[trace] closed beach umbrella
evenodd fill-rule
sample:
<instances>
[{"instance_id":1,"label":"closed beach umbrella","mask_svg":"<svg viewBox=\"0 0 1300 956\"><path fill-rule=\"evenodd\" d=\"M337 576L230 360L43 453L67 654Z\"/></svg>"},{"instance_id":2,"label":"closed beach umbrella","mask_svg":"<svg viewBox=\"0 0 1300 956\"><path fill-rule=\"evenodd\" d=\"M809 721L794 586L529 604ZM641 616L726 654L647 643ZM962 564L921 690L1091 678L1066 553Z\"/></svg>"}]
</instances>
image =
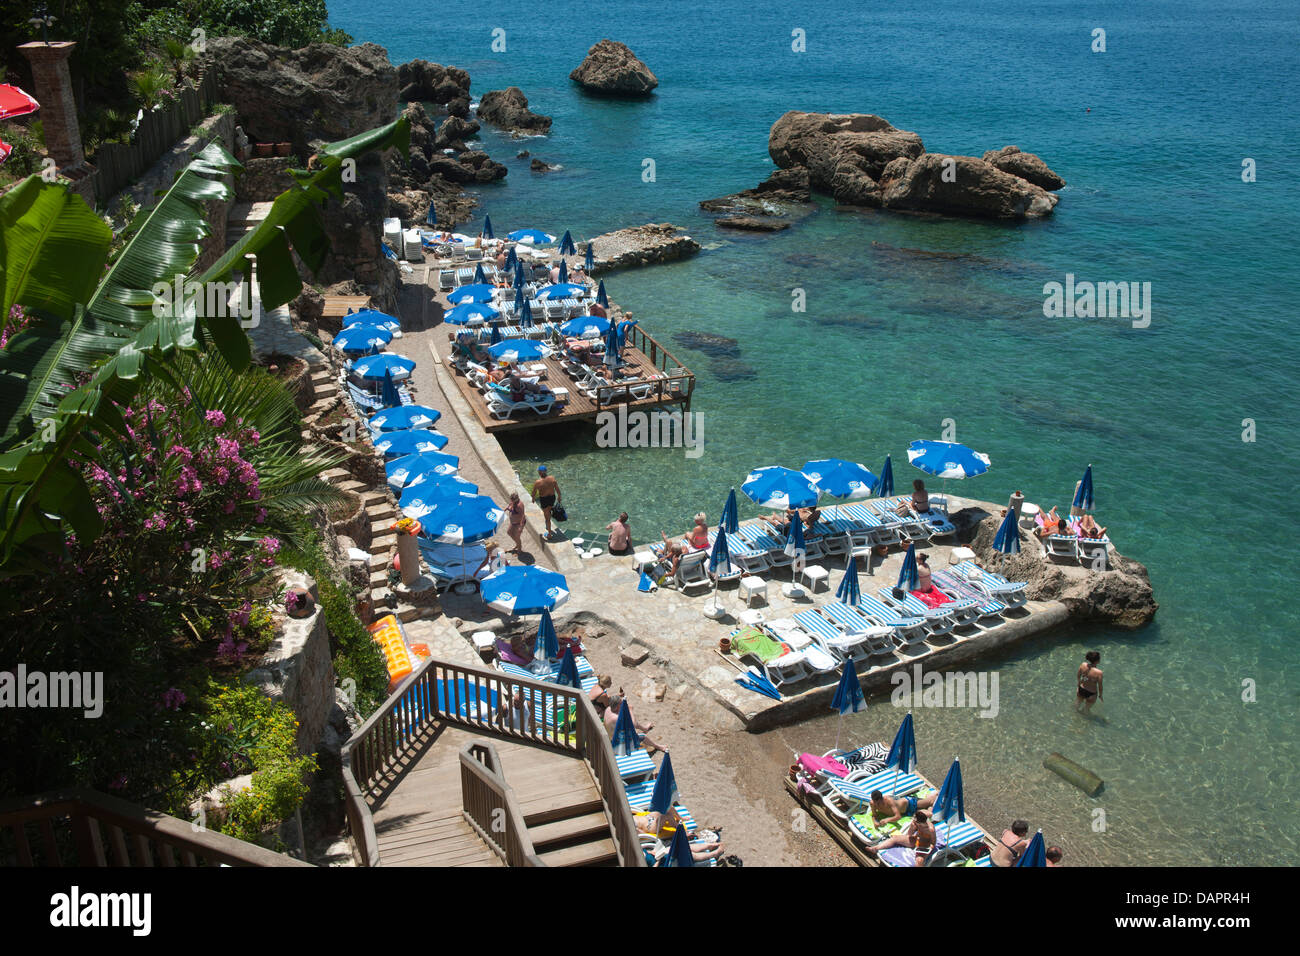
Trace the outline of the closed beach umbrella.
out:
<instances>
[{"instance_id":1,"label":"closed beach umbrella","mask_svg":"<svg viewBox=\"0 0 1300 956\"><path fill-rule=\"evenodd\" d=\"M534 647L534 659L542 661L549 661L559 656L558 638L551 615L548 610L542 609Z\"/></svg>"},{"instance_id":2,"label":"closed beach umbrella","mask_svg":"<svg viewBox=\"0 0 1300 956\"><path fill-rule=\"evenodd\" d=\"M544 346L539 341L530 339L514 339L489 345L487 352L496 360L500 362L516 362L541 358L544 353Z\"/></svg>"},{"instance_id":3,"label":"closed beach umbrella","mask_svg":"<svg viewBox=\"0 0 1300 956\"><path fill-rule=\"evenodd\" d=\"M408 429L422 429L437 422L442 414L439 410L423 405L411 404L385 410L371 417L367 423L373 431L384 432Z\"/></svg>"},{"instance_id":4,"label":"closed beach umbrella","mask_svg":"<svg viewBox=\"0 0 1300 956\"><path fill-rule=\"evenodd\" d=\"M800 472L781 466L766 466L755 469L747 476L741 490L752 500L765 507L778 509L809 507L817 503L818 492L809 479Z\"/></svg>"},{"instance_id":5,"label":"closed beach umbrella","mask_svg":"<svg viewBox=\"0 0 1300 956\"><path fill-rule=\"evenodd\" d=\"M534 321L530 305L527 301L523 301L520 325L524 328L529 328L534 325Z\"/></svg>"},{"instance_id":6,"label":"closed beach umbrella","mask_svg":"<svg viewBox=\"0 0 1300 956\"><path fill-rule=\"evenodd\" d=\"M688 837L683 826L678 826L666 854L659 864L660 867L694 867L695 865Z\"/></svg>"},{"instance_id":7,"label":"closed beach umbrella","mask_svg":"<svg viewBox=\"0 0 1300 956\"><path fill-rule=\"evenodd\" d=\"M580 337L593 334L598 335L605 335L609 330L611 326L610 320L596 316L579 316L565 322L560 326L560 330L565 336Z\"/></svg>"},{"instance_id":8,"label":"closed beach umbrella","mask_svg":"<svg viewBox=\"0 0 1300 956\"><path fill-rule=\"evenodd\" d=\"M495 238L490 218L490 216L485 216L485 220L483 234L486 239L493 239Z\"/></svg>"},{"instance_id":9,"label":"closed beach umbrella","mask_svg":"<svg viewBox=\"0 0 1300 956\"><path fill-rule=\"evenodd\" d=\"M1022 855L1013 865L1017 867L1047 867L1045 845L1041 829L1039 829L1029 843Z\"/></svg>"},{"instance_id":10,"label":"closed beach umbrella","mask_svg":"<svg viewBox=\"0 0 1300 956\"><path fill-rule=\"evenodd\" d=\"M381 405L385 408L394 408L402 405L402 396L393 373L388 371L383 377L381 391Z\"/></svg>"},{"instance_id":11,"label":"closed beach umbrella","mask_svg":"<svg viewBox=\"0 0 1300 956\"><path fill-rule=\"evenodd\" d=\"M657 774L649 806L650 811L666 815L677 800L678 792L669 754L665 752Z\"/></svg>"},{"instance_id":12,"label":"closed beach umbrella","mask_svg":"<svg viewBox=\"0 0 1300 956\"><path fill-rule=\"evenodd\" d=\"M426 216L426 224L430 226L436 226L437 222L437 216L434 203L431 200Z\"/></svg>"},{"instance_id":13,"label":"closed beach umbrella","mask_svg":"<svg viewBox=\"0 0 1300 956\"><path fill-rule=\"evenodd\" d=\"M567 601L569 592L564 575L537 565L516 565L502 568L486 576L482 583L482 596L489 606L508 614L516 615L543 614L543 621L549 621L549 611ZM558 647L549 657L558 657Z\"/></svg>"},{"instance_id":14,"label":"closed beach umbrella","mask_svg":"<svg viewBox=\"0 0 1300 956\"><path fill-rule=\"evenodd\" d=\"M517 255L513 246L511 246L506 253L505 268L511 270L515 269L519 261Z\"/></svg>"},{"instance_id":15,"label":"closed beach umbrella","mask_svg":"<svg viewBox=\"0 0 1300 956\"><path fill-rule=\"evenodd\" d=\"M498 309L492 305L486 303L468 302L457 306L444 313L443 318L445 322L457 325L464 325L476 320L490 320L499 317L500 313Z\"/></svg>"},{"instance_id":16,"label":"closed beach umbrella","mask_svg":"<svg viewBox=\"0 0 1300 956\"><path fill-rule=\"evenodd\" d=\"M908 454L909 460L913 465L926 473L943 479L972 477L986 472L991 464L988 456L959 443L928 440L916 440L909 445Z\"/></svg>"},{"instance_id":17,"label":"closed beach umbrella","mask_svg":"<svg viewBox=\"0 0 1300 956\"><path fill-rule=\"evenodd\" d=\"M1094 507L1093 494L1093 482L1091 464L1089 464L1076 488L1075 495L1072 505L1072 510L1090 511Z\"/></svg>"},{"instance_id":18,"label":"closed beach umbrella","mask_svg":"<svg viewBox=\"0 0 1300 956\"><path fill-rule=\"evenodd\" d=\"M909 710L902 723L891 746L886 762L885 767L896 767L896 772L891 786L890 795L894 795L898 781L902 775L910 772L917 758L912 715Z\"/></svg>"},{"instance_id":19,"label":"closed beach umbrella","mask_svg":"<svg viewBox=\"0 0 1300 956\"><path fill-rule=\"evenodd\" d=\"M792 557L799 553L806 554L806 546L803 529L803 522L797 514L791 517L788 529L786 543L784 549L785 554Z\"/></svg>"},{"instance_id":20,"label":"closed beach umbrella","mask_svg":"<svg viewBox=\"0 0 1300 956\"><path fill-rule=\"evenodd\" d=\"M837 734L835 750L839 752L840 731L842 727L843 715L848 712L856 713L865 706L864 697L853 660L850 658L845 660L840 681L831 706L839 711L840 719L837 728Z\"/></svg>"},{"instance_id":21,"label":"closed beach umbrella","mask_svg":"<svg viewBox=\"0 0 1300 956\"><path fill-rule=\"evenodd\" d=\"M596 297L596 301L607 308L609 305L608 297L603 279L599 283Z\"/></svg>"},{"instance_id":22,"label":"closed beach umbrella","mask_svg":"<svg viewBox=\"0 0 1300 956\"><path fill-rule=\"evenodd\" d=\"M520 229L508 233L507 238L515 242L530 245L539 245L553 243L556 237L537 229Z\"/></svg>"},{"instance_id":23,"label":"closed beach umbrella","mask_svg":"<svg viewBox=\"0 0 1300 956\"><path fill-rule=\"evenodd\" d=\"M477 494L478 486L456 475L420 475L420 480L407 485L401 489L400 504L403 515L415 519L422 519L432 511L440 501L462 493Z\"/></svg>"},{"instance_id":24,"label":"closed beach umbrella","mask_svg":"<svg viewBox=\"0 0 1300 956\"><path fill-rule=\"evenodd\" d=\"M377 352L392 340L392 333L386 329L375 325L359 325L344 330L334 337L331 344L337 349L348 354L364 354Z\"/></svg>"},{"instance_id":25,"label":"closed beach umbrella","mask_svg":"<svg viewBox=\"0 0 1300 956\"><path fill-rule=\"evenodd\" d=\"M474 276L474 284L487 284L487 279L481 262L476 265Z\"/></svg>"},{"instance_id":26,"label":"closed beach umbrella","mask_svg":"<svg viewBox=\"0 0 1300 956\"><path fill-rule=\"evenodd\" d=\"M514 305L515 305L515 312L522 314L522 311L526 303L522 284L518 284L515 286L516 292Z\"/></svg>"},{"instance_id":27,"label":"closed beach umbrella","mask_svg":"<svg viewBox=\"0 0 1300 956\"><path fill-rule=\"evenodd\" d=\"M894 489L894 485L891 456L887 455L882 471L874 490L877 496L882 497L887 497L893 495Z\"/></svg>"},{"instance_id":28,"label":"closed beach umbrella","mask_svg":"<svg viewBox=\"0 0 1300 956\"><path fill-rule=\"evenodd\" d=\"M636 751L640 744L640 739L636 732L627 700L623 698L611 741L615 756L628 756Z\"/></svg>"},{"instance_id":29,"label":"closed beach umbrella","mask_svg":"<svg viewBox=\"0 0 1300 956\"><path fill-rule=\"evenodd\" d=\"M806 462L801 470L812 482L819 492L838 499L855 500L870 497L878 480L877 476L870 472L864 465L840 459L833 458Z\"/></svg>"},{"instance_id":30,"label":"closed beach umbrella","mask_svg":"<svg viewBox=\"0 0 1300 956\"><path fill-rule=\"evenodd\" d=\"M397 379L407 377L417 364L414 360L395 353L385 353L363 357L355 361L352 368L353 373L365 380L379 381L391 375Z\"/></svg>"},{"instance_id":31,"label":"closed beach umbrella","mask_svg":"<svg viewBox=\"0 0 1300 956\"><path fill-rule=\"evenodd\" d=\"M955 758L945 778L931 810L931 816L934 821L946 822L945 846L948 841L947 837L951 830L951 825L954 819L959 823L965 821L963 784L959 761Z\"/></svg>"},{"instance_id":32,"label":"closed beach umbrella","mask_svg":"<svg viewBox=\"0 0 1300 956\"><path fill-rule=\"evenodd\" d=\"M1008 509L1007 513L999 527L993 543L994 550L1005 554L1019 553L1020 549L1020 539L1014 510Z\"/></svg>"},{"instance_id":33,"label":"closed beach umbrella","mask_svg":"<svg viewBox=\"0 0 1300 956\"><path fill-rule=\"evenodd\" d=\"M424 452L441 450L448 442L448 437L430 429L410 429L384 433L374 442L376 450L391 459Z\"/></svg>"},{"instance_id":34,"label":"closed beach umbrella","mask_svg":"<svg viewBox=\"0 0 1300 956\"><path fill-rule=\"evenodd\" d=\"M490 341L489 339L490 345L496 345L502 342L502 338L499 324L494 324L491 326Z\"/></svg>"},{"instance_id":35,"label":"closed beach umbrella","mask_svg":"<svg viewBox=\"0 0 1300 956\"><path fill-rule=\"evenodd\" d=\"M448 294L448 299L453 305L457 305L469 302L486 303L493 301L494 287L485 283L477 283L456 288Z\"/></svg>"},{"instance_id":36,"label":"closed beach umbrella","mask_svg":"<svg viewBox=\"0 0 1300 956\"><path fill-rule=\"evenodd\" d=\"M585 287L577 284L564 282L545 286L538 290L537 297L541 299L553 299L574 298L579 296L585 291Z\"/></svg>"},{"instance_id":37,"label":"closed beach umbrella","mask_svg":"<svg viewBox=\"0 0 1300 956\"><path fill-rule=\"evenodd\" d=\"M611 324L605 336L605 349L604 364L612 369L621 365L619 335L617 326Z\"/></svg>"},{"instance_id":38,"label":"closed beach umbrella","mask_svg":"<svg viewBox=\"0 0 1300 956\"><path fill-rule=\"evenodd\" d=\"M731 488L725 505L719 520L719 527L724 529L730 534L738 533L739 522L738 517L738 507L735 489Z\"/></svg>"},{"instance_id":39,"label":"closed beach umbrella","mask_svg":"<svg viewBox=\"0 0 1300 956\"><path fill-rule=\"evenodd\" d=\"M566 647L556 674L555 683L561 686L567 686L577 690L581 687L575 658L572 645Z\"/></svg>"},{"instance_id":40,"label":"closed beach umbrella","mask_svg":"<svg viewBox=\"0 0 1300 956\"><path fill-rule=\"evenodd\" d=\"M561 240L559 250L561 255L576 254L576 247L571 236L570 232L566 229Z\"/></svg>"},{"instance_id":41,"label":"closed beach umbrella","mask_svg":"<svg viewBox=\"0 0 1300 956\"><path fill-rule=\"evenodd\" d=\"M590 273L594 265L594 255L593 244L592 242L588 242L586 247L584 259L585 271Z\"/></svg>"},{"instance_id":42,"label":"closed beach umbrella","mask_svg":"<svg viewBox=\"0 0 1300 956\"><path fill-rule=\"evenodd\" d=\"M527 281L523 265L521 261L516 259L514 267L514 279L513 284L516 288L523 287Z\"/></svg>"},{"instance_id":43,"label":"closed beach umbrella","mask_svg":"<svg viewBox=\"0 0 1300 956\"><path fill-rule=\"evenodd\" d=\"M560 263L558 276L559 276L559 283L567 283L568 279L567 260L562 259Z\"/></svg>"},{"instance_id":44,"label":"closed beach umbrella","mask_svg":"<svg viewBox=\"0 0 1300 956\"><path fill-rule=\"evenodd\" d=\"M914 542L909 542L908 548L905 554L898 579L897 587L906 591L912 591L917 588L919 581L918 569Z\"/></svg>"},{"instance_id":45,"label":"closed beach umbrella","mask_svg":"<svg viewBox=\"0 0 1300 956\"><path fill-rule=\"evenodd\" d=\"M851 555L847 563L845 574L836 592L837 599L848 606L856 606L860 599L860 589L858 577L858 568L856 556Z\"/></svg>"},{"instance_id":46,"label":"closed beach umbrella","mask_svg":"<svg viewBox=\"0 0 1300 956\"><path fill-rule=\"evenodd\" d=\"M459 460L457 456L436 452L426 452L405 456L385 463L386 476L389 486L396 492L413 483L418 476L425 475L443 476L455 474L458 469Z\"/></svg>"},{"instance_id":47,"label":"closed beach umbrella","mask_svg":"<svg viewBox=\"0 0 1300 956\"><path fill-rule=\"evenodd\" d=\"M708 567L710 572L715 575L730 573L732 569L726 530L719 526L708 561ZM712 608L716 609L720 607L718 603L718 593L720 581L716 576Z\"/></svg>"}]
</instances>

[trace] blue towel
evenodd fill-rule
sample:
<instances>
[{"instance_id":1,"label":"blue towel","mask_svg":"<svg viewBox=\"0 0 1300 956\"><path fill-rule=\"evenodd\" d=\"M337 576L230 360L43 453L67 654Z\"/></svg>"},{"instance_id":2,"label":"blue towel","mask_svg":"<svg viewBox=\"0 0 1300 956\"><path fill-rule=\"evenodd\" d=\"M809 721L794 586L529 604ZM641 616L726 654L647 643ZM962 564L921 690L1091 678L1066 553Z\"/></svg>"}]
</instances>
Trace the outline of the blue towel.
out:
<instances>
[{"instance_id":1,"label":"blue towel","mask_svg":"<svg viewBox=\"0 0 1300 956\"><path fill-rule=\"evenodd\" d=\"M640 572L640 578L638 586L638 591L645 592L652 592L657 590L657 586L645 571Z\"/></svg>"}]
</instances>

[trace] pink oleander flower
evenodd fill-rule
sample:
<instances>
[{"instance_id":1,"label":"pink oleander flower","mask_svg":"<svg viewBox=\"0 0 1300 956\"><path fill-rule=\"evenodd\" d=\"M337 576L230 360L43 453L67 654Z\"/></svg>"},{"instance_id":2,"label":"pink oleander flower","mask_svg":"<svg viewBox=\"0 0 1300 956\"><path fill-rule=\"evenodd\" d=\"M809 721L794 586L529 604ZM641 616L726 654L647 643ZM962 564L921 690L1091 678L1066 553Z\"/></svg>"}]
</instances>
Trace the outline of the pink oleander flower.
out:
<instances>
[{"instance_id":1,"label":"pink oleander flower","mask_svg":"<svg viewBox=\"0 0 1300 956\"><path fill-rule=\"evenodd\" d=\"M186 702L186 696L183 692L173 686L165 692L162 697L162 704L164 708L171 710L179 710L180 706Z\"/></svg>"},{"instance_id":2,"label":"pink oleander flower","mask_svg":"<svg viewBox=\"0 0 1300 956\"><path fill-rule=\"evenodd\" d=\"M265 523L267 519L267 510L263 507L257 507L254 513L255 522L259 524Z\"/></svg>"},{"instance_id":3,"label":"pink oleander flower","mask_svg":"<svg viewBox=\"0 0 1300 956\"><path fill-rule=\"evenodd\" d=\"M217 428L223 427L226 422L226 418L225 413L217 409L213 409L205 412L205 419L207 423Z\"/></svg>"},{"instance_id":4,"label":"pink oleander flower","mask_svg":"<svg viewBox=\"0 0 1300 956\"><path fill-rule=\"evenodd\" d=\"M164 515L160 512L156 512L143 522L145 530L164 530L167 525Z\"/></svg>"}]
</instances>

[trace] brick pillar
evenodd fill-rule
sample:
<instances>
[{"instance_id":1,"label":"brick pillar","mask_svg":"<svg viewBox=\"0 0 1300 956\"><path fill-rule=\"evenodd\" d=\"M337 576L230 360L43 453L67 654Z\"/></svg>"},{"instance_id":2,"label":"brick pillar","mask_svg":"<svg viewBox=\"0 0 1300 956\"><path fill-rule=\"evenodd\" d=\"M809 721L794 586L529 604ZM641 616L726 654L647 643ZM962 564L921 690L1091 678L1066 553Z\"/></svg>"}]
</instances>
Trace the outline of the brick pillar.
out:
<instances>
[{"instance_id":1,"label":"brick pillar","mask_svg":"<svg viewBox=\"0 0 1300 956\"><path fill-rule=\"evenodd\" d=\"M62 171L82 166L84 156L67 58L76 46L75 42L30 42L17 47L31 62L35 86L35 96L41 104L40 118L42 119L47 150Z\"/></svg>"}]
</instances>

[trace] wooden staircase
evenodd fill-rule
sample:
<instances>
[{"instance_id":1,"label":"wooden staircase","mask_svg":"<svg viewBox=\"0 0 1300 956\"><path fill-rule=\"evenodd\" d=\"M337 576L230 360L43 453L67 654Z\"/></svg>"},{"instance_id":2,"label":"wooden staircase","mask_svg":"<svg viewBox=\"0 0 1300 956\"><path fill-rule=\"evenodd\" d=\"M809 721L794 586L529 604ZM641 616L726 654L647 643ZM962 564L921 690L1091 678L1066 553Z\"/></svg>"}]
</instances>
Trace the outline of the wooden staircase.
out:
<instances>
[{"instance_id":1,"label":"wooden staircase","mask_svg":"<svg viewBox=\"0 0 1300 956\"><path fill-rule=\"evenodd\" d=\"M602 803L598 798L548 813L525 815L524 820L535 851L542 862L548 867L618 866L617 852Z\"/></svg>"}]
</instances>

